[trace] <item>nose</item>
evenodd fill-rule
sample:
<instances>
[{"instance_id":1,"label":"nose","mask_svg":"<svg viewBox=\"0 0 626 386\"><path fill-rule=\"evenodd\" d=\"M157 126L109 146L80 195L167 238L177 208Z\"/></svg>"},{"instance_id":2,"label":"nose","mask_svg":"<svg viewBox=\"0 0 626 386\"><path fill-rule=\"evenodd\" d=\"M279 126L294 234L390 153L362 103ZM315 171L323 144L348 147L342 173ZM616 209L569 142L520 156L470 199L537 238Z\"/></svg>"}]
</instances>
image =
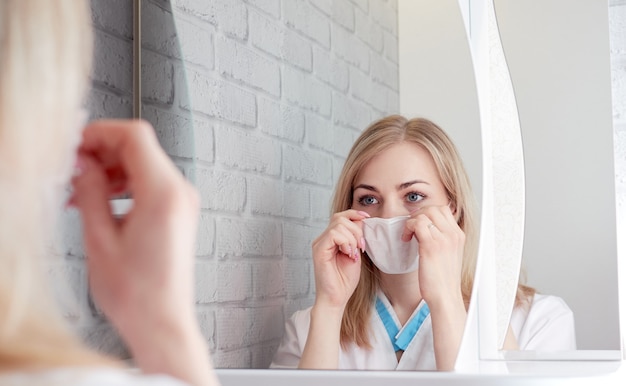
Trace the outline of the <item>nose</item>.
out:
<instances>
[{"instance_id":1,"label":"nose","mask_svg":"<svg viewBox=\"0 0 626 386\"><path fill-rule=\"evenodd\" d=\"M381 208L380 215L381 218L391 218L401 216L409 215L409 211L402 203L395 200L386 200L383 204Z\"/></svg>"}]
</instances>

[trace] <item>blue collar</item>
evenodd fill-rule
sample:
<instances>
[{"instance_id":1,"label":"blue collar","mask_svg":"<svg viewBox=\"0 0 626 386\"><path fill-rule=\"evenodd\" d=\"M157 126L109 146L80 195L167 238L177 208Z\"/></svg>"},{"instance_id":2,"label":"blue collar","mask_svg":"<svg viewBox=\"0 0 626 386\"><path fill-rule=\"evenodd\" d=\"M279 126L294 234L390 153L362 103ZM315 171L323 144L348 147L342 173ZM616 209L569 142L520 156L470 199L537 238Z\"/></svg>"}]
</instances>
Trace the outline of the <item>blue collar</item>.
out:
<instances>
[{"instance_id":1,"label":"blue collar","mask_svg":"<svg viewBox=\"0 0 626 386\"><path fill-rule=\"evenodd\" d=\"M418 312L414 314L412 318L405 324L404 328L400 332L400 328L396 323L383 302L377 296L376 303L376 309L381 320L388 334L395 351L405 351L408 346L415 336L430 312L427 304L424 304Z\"/></svg>"}]
</instances>

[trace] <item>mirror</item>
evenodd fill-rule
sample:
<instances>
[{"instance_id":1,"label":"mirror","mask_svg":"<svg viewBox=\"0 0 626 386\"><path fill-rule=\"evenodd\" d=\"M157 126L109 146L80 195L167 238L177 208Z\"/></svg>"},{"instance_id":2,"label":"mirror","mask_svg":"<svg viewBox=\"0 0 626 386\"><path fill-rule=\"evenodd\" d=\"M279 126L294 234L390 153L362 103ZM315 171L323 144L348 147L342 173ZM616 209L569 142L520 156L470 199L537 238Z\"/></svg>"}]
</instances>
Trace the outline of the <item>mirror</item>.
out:
<instances>
[{"instance_id":1,"label":"mirror","mask_svg":"<svg viewBox=\"0 0 626 386\"><path fill-rule=\"evenodd\" d=\"M611 116L611 84L607 4L594 1L572 3L557 1L517 1L495 0L494 4L498 28L513 87L519 115L524 155L525 199L525 222L522 254L529 285L544 293L562 297L573 311L575 319L577 350L589 350L589 359L600 359L593 351L617 350L615 357L619 358L620 341L618 312L617 255L614 160L613 155L613 128ZM586 228L589 223L603 224L591 230ZM577 352L576 357L581 358L585 355ZM562 18L565 8L568 16ZM602 353L602 358L611 353Z\"/></svg>"},{"instance_id":2,"label":"mirror","mask_svg":"<svg viewBox=\"0 0 626 386\"><path fill-rule=\"evenodd\" d=\"M400 79L403 63L399 56L398 35L399 1L216 0L201 2L186 0L143 0L144 48L144 116L157 126L174 130L160 133L163 145L188 177L194 179L203 199L197 251L197 291L198 315L217 368L266 368L283 334L284 321L296 310L311 305L315 295L310 256L310 243L326 226L333 187L347 152L360 131L376 118L402 110L400 94L405 83ZM92 0L96 32L95 89L88 103L95 116L132 117L132 3L126 1ZM125 350L101 315L89 308L77 215L69 214L63 220L70 232L64 233L64 268L72 271L71 287L78 307L67 315L92 345L115 355L127 357ZM470 122L477 122L471 105L455 100ZM456 143L474 143L480 153L478 137L455 139ZM164 74L174 81L145 84L149 79L164 79L156 74ZM457 2L463 15L469 11L469 0ZM529 284L534 285L532 269L527 268ZM454 119L443 111L441 120ZM442 123L442 127L455 127L454 123Z\"/></svg>"}]
</instances>

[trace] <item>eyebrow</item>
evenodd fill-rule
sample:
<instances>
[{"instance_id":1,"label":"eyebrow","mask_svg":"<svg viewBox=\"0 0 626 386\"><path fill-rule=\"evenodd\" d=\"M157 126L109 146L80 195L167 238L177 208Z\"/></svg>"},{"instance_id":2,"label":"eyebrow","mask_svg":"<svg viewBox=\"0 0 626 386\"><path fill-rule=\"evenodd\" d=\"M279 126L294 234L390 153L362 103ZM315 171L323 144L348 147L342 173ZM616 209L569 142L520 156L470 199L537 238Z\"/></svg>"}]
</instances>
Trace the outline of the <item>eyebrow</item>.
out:
<instances>
[{"instance_id":1,"label":"eyebrow","mask_svg":"<svg viewBox=\"0 0 626 386\"><path fill-rule=\"evenodd\" d=\"M421 183L429 185L429 183L425 181L421 180L413 180L411 181L405 182L398 185L397 190L402 190L407 188L415 184L417 184ZM353 190L356 190L360 188L379 193L378 192L377 188L373 186L365 184L360 184L356 186L355 186Z\"/></svg>"}]
</instances>

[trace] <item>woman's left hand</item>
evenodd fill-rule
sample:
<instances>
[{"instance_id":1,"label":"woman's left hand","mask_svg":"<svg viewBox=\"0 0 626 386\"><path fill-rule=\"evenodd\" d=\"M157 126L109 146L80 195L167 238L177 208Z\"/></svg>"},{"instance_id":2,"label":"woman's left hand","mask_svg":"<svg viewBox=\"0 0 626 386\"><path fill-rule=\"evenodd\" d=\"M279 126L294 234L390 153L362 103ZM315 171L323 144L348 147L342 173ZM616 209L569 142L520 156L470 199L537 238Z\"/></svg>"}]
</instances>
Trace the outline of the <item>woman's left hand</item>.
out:
<instances>
[{"instance_id":1,"label":"woman's left hand","mask_svg":"<svg viewBox=\"0 0 626 386\"><path fill-rule=\"evenodd\" d=\"M411 214L411 218L407 221L402 237L402 241L408 241L415 236L419 244L419 275L420 289L422 296L431 308L441 304L457 301L462 298L461 289L461 280L462 264L465 241L465 235L459 226L449 206L445 205L442 206L429 206L421 208Z\"/></svg>"}]
</instances>

